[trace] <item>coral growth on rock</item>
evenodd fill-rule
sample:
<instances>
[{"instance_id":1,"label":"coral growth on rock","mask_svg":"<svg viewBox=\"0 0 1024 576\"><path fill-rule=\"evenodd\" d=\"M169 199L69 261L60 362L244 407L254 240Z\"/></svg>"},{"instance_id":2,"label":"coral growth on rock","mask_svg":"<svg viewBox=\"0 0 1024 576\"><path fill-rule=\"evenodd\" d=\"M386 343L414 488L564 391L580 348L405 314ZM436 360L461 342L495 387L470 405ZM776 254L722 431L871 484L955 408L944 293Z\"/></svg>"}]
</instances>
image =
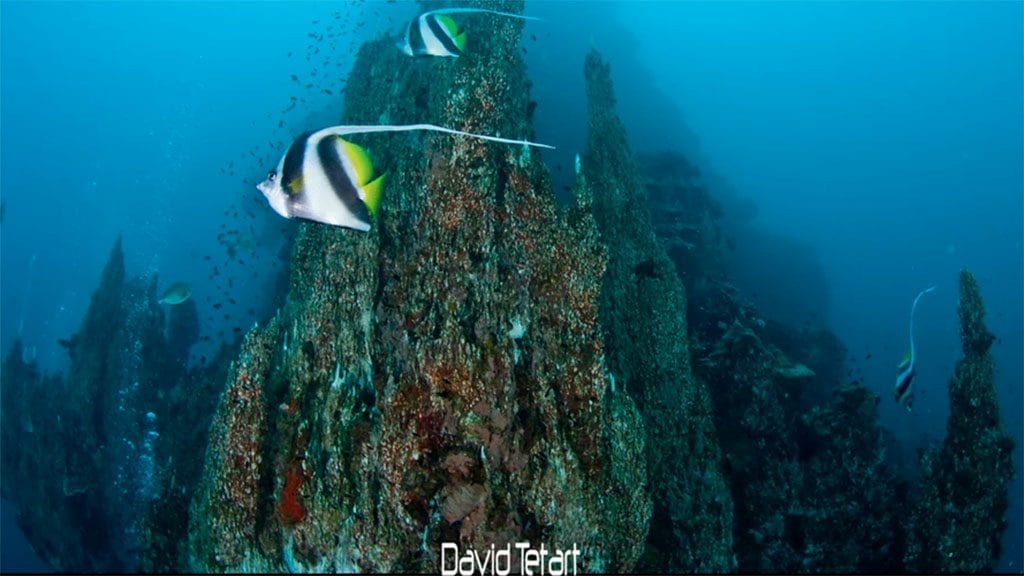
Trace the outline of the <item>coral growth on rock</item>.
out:
<instances>
[{"instance_id":1,"label":"coral growth on rock","mask_svg":"<svg viewBox=\"0 0 1024 576\"><path fill-rule=\"evenodd\" d=\"M687 294L691 295L708 280L724 277L731 242L722 225L723 208L710 192L702 177L700 168L689 161L683 153L665 152L658 154L649 154L639 157L638 161L647 195L647 202L650 208L651 224L658 239L663 245L684 284Z\"/></svg>"},{"instance_id":2,"label":"coral growth on rock","mask_svg":"<svg viewBox=\"0 0 1024 576\"><path fill-rule=\"evenodd\" d=\"M578 182L580 205L560 214L545 171L535 151L448 136L415 134L367 137L367 148L391 175L378 226L369 234L305 223L294 250L288 301L272 324L251 332L218 409L204 479L194 504L191 567L197 570L309 570L438 571L441 541L482 549L517 541L583 550L582 571L630 571L640 554L651 508L645 486L644 427L629 396L610 394L597 309L605 260L586 202L586 183ZM345 122L429 122L478 133L529 136L527 82L517 45L522 23L511 19L482 19L473 25L492 26L458 62L407 59L383 39L361 49L346 96ZM521 3L511 2L501 9L521 10Z\"/></svg>"},{"instance_id":3,"label":"coral growth on rock","mask_svg":"<svg viewBox=\"0 0 1024 576\"><path fill-rule=\"evenodd\" d=\"M908 525L906 564L909 569L925 572L972 572L989 571L999 556L1002 533L1005 529L1008 500L1007 488L1013 476L1012 454L1013 442L1002 430L995 388L995 367L990 347L994 339L984 323L985 310L977 280L968 270L961 272L958 310L963 356L957 363L955 373L949 385L950 413L946 437L941 446L927 452L922 460L923 477L920 498Z\"/></svg>"},{"instance_id":4,"label":"coral growth on rock","mask_svg":"<svg viewBox=\"0 0 1024 576\"><path fill-rule=\"evenodd\" d=\"M4 496L19 503L19 523L42 557L57 569L75 571L172 570L179 566L179 549L186 525L173 503L188 503L200 462L193 449L181 450L180 446L203 446L211 408L210 373L190 372L182 361L198 334L195 330L173 330L174 344L164 339L164 315L156 301L156 279L127 278L120 239L116 242L81 326L71 338L61 341L71 358L68 378L41 375L35 362L24 360L19 342L3 364L2 443Z\"/></svg>"},{"instance_id":5,"label":"coral growth on rock","mask_svg":"<svg viewBox=\"0 0 1024 576\"><path fill-rule=\"evenodd\" d=\"M705 384L692 376L687 338L685 290L663 247L657 241L650 223L644 186L626 138L625 131L614 109L615 98L608 65L593 50L587 57L585 71L589 104L589 138L581 166L593 189L594 213L609 260L601 295L601 321L607 348L608 365L620 388L637 400L646 425L648 473L655 508L643 569L658 571L726 571L733 567L731 524L733 503L719 469L721 456L711 414L711 403Z\"/></svg>"},{"instance_id":6,"label":"coral growth on rock","mask_svg":"<svg viewBox=\"0 0 1024 576\"><path fill-rule=\"evenodd\" d=\"M823 406L816 406L802 417L798 440L801 447L801 467L803 475L799 504L791 510L789 519L798 550L803 553L798 570L837 573L892 573L904 571L901 555L904 540L900 524L905 506L905 486L886 462L886 450L878 423L878 397L858 383L843 386L835 391L831 402Z\"/></svg>"}]
</instances>

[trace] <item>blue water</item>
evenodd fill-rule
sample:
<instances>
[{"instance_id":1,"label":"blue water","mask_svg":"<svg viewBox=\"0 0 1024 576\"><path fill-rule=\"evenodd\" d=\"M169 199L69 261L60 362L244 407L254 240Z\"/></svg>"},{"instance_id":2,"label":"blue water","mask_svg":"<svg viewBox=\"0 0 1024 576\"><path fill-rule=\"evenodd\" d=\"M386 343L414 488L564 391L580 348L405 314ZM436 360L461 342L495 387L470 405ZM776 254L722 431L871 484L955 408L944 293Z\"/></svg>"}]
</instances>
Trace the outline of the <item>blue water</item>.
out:
<instances>
[{"instance_id":1,"label":"blue water","mask_svg":"<svg viewBox=\"0 0 1024 576\"><path fill-rule=\"evenodd\" d=\"M531 2L526 13L545 18L527 25L523 41L537 103L537 139L560 147L549 159L567 169L586 141L582 56L594 46L611 62L621 113L636 152L682 149L714 176L737 230L736 280L769 317L831 327L850 350L851 366L882 396L882 423L915 448L943 437L948 409L945 388L959 353L956 317L957 271L968 266L981 282L991 330L1001 339L995 348L1004 425L1017 442L1010 518L1000 570L1020 571L1024 565L1021 466L1024 358L1024 161L1024 9L1020 2L575 3ZM251 324L248 307L267 306L283 236L290 225L268 210L253 185L271 168L291 134L337 122L344 79L361 41L397 29L417 12L415 4L318 2L5 3L0 3L0 186L4 207L0 240L0 351L21 335L47 369L63 369L67 355L55 342L76 330L114 238L123 233L129 271L157 271L164 282L192 281L206 334ZM909 305L919 290L936 285L918 309L918 399L910 414L890 400L895 367L906 346ZM247 239L244 264L229 260L217 234L234 229ZM22 554L4 511L3 569L18 569ZM212 340L196 348L196 356L213 350ZM315 42L308 33L339 34ZM307 100L288 111L292 96Z\"/></svg>"}]
</instances>

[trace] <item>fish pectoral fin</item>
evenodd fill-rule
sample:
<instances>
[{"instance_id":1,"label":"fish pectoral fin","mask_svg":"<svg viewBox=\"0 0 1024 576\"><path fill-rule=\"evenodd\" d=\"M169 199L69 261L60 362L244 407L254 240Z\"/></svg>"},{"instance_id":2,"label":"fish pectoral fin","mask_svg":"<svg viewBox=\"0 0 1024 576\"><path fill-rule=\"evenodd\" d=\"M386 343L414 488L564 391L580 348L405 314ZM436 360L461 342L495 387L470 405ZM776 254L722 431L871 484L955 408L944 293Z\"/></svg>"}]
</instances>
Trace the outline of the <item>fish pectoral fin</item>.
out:
<instances>
[{"instance_id":1,"label":"fish pectoral fin","mask_svg":"<svg viewBox=\"0 0 1024 576\"><path fill-rule=\"evenodd\" d=\"M285 189L287 196L294 196L298 194L302 191L304 184L304 178L301 174L299 176L286 183Z\"/></svg>"},{"instance_id":2,"label":"fish pectoral fin","mask_svg":"<svg viewBox=\"0 0 1024 576\"><path fill-rule=\"evenodd\" d=\"M291 202L288 206L288 218L298 218L326 223L331 223L326 221L323 216L319 214L306 204L301 202Z\"/></svg>"},{"instance_id":3,"label":"fish pectoral fin","mask_svg":"<svg viewBox=\"0 0 1024 576\"><path fill-rule=\"evenodd\" d=\"M372 217L376 218L378 214L383 193L384 186L386 179L386 172L362 187L363 194L363 200L367 207L369 213Z\"/></svg>"}]
</instances>

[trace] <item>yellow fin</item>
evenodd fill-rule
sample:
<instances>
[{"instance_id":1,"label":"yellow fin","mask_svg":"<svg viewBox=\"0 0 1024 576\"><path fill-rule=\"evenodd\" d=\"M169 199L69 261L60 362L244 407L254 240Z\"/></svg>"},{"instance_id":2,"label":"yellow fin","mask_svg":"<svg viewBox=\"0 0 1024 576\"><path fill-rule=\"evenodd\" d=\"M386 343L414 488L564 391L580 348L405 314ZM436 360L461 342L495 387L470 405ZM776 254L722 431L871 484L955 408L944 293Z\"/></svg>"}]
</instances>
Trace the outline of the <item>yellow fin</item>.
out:
<instances>
[{"instance_id":1,"label":"yellow fin","mask_svg":"<svg viewBox=\"0 0 1024 576\"><path fill-rule=\"evenodd\" d=\"M349 160L354 169L356 180L356 185L360 187L364 186L371 180L373 173L373 168L372 163L366 151L361 147L344 139L339 136L338 139L341 145L342 152Z\"/></svg>"},{"instance_id":2,"label":"yellow fin","mask_svg":"<svg viewBox=\"0 0 1024 576\"><path fill-rule=\"evenodd\" d=\"M906 368L910 361L911 356L909 351L907 351L898 365L898 370L902 370Z\"/></svg>"},{"instance_id":3,"label":"yellow fin","mask_svg":"<svg viewBox=\"0 0 1024 576\"><path fill-rule=\"evenodd\" d=\"M441 24L449 33L453 38L459 35L458 29L457 25L451 17L445 14L437 14L437 19Z\"/></svg>"},{"instance_id":4,"label":"yellow fin","mask_svg":"<svg viewBox=\"0 0 1024 576\"><path fill-rule=\"evenodd\" d=\"M301 175L288 182L286 186L289 194L293 196L297 194L303 189L304 179Z\"/></svg>"},{"instance_id":5,"label":"yellow fin","mask_svg":"<svg viewBox=\"0 0 1024 576\"><path fill-rule=\"evenodd\" d=\"M364 198L363 199L371 216L376 218L379 210L382 198L384 185L387 173L385 173L363 186L362 189Z\"/></svg>"},{"instance_id":6,"label":"yellow fin","mask_svg":"<svg viewBox=\"0 0 1024 576\"><path fill-rule=\"evenodd\" d=\"M457 48L461 51L465 50L466 38L466 33L464 32L454 37L454 42Z\"/></svg>"}]
</instances>

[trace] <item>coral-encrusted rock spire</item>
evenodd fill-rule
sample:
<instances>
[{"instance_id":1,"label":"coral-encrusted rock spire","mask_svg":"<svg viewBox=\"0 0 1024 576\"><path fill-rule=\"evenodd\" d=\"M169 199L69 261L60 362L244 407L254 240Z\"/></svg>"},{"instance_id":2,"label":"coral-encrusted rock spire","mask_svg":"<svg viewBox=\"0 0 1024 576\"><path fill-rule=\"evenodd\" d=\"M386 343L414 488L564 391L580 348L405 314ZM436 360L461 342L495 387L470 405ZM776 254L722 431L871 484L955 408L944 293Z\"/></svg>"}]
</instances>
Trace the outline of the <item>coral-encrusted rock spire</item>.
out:
<instances>
[{"instance_id":1,"label":"coral-encrusted rock spire","mask_svg":"<svg viewBox=\"0 0 1024 576\"><path fill-rule=\"evenodd\" d=\"M38 554L58 570L77 572L115 572L148 569L175 570L170 560L185 526L171 515L153 514L153 506L188 493L198 458L172 451L185 444L195 429L204 433L213 395L200 386L189 386L185 395L186 380L201 380L200 372L190 373L182 357L196 334L192 330L177 334L175 347L164 339L165 317L156 299L156 277L131 277L126 272L121 240L116 240L84 318L75 334L60 341L70 357L69 378L43 375L31 352L18 343L4 361L0 389L0 450L3 472L0 483L4 498L19 506L19 523Z\"/></svg>"},{"instance_id":2,"label":"coral-encrusted rock spire","mask_svg":"<svg viewBox=\"0 0 1024 576\"><path fill-rule=\"evenodd\" d=\"M952 572L969 573L990 571L1000 552L1000 540L1006 527L1007 489L1013 475L1012 459L1013 441L1002 431L995 387L995 367L990 347L994 339L984 324L984 307L977 281L971 273L965 270L960 273L960 293L958 310L963 353L949 386L950 412L946 438L941 449L928 452L923 459L923 487L920 501L910 523L906 559L907 568L923 572Z\"/></svg>"},{"instance_id":3,"label":"coral-encrusted rock spire","mask_svg":"<svg viewBox=\"0 0 1024 576\"><path fill-rule=\"evenodd\" d=\"M628 395L610 393L597 311L605 259L586 202L561 215L537 151L437 134L372 135L359 141L390 175L379 222L369 234L306 223L295 246L289 295L276 324L253 333L221 404L217 421L251 426L247 433L223 434L215 424L203 487L199 490L192 521L203 536L192 539L193 569L439 571L442 541L482 550L523 540L548 549L580 547L579 571L630 571L641 553L651 511L646 485L642 422ZM471 45L459 60L406 58L386 39L367 44L359 53L346 94L346 123L433 123L457 129L520 138L530 137L528 82L518 49L522 21L463 14L475 31ZM241 369L254 364L262 367L249 381L262 401L235 402ZM239 487L246 507L243 518L224 492ZM504 11L522 11L521 1L485 6ZM239 463L258 458L260 463L247 469Z\"/></svg>"},{"instance_id":4,"label":"coral-encrusted rock spire","mask_svg":"<svg viewBox=\"0 0 1024 576\"><path fill-rule=\"evenodd\" d=\"M593 189L594 213L609 260L601 298L601 320L607 347L608 364L620 387L628 391L641 407L647 429L647 457L654 511L649 543L653 552L642 569L658 572L671 571L720 572L733 567L732 533L733 500L719 470L721 456L711 414L711 402L704 383L694 378L690 369L684 288L662 246L656 241L647 210L646 193L639 170L628 146L624 129L614 109L615 100L609 67L594 50L588 55L585 70L589 103L589 139L582 169Z\"/></svg>"},{"instance_id":5,"label":"coral-encrusted rock spire","mask_svg":"<svg viewBox=\"0 0 1024 576\"><path fill-rule=\"evenodd\" d=\"M266 329L253 331L247 337L238 360L232 365L227 387L222 396L221 406L211 426L204 476L192 507L189 534L193 565L197 570L218 565L238 567L258 556L253 550L260 508L265 505L260 499L261 484L268 468L264 460L264 444L267 440L269 410L264 391L269 374L277 328L276 322ZM210 509L219 513L211 516Z\"/></svg>"}]
</instances>

